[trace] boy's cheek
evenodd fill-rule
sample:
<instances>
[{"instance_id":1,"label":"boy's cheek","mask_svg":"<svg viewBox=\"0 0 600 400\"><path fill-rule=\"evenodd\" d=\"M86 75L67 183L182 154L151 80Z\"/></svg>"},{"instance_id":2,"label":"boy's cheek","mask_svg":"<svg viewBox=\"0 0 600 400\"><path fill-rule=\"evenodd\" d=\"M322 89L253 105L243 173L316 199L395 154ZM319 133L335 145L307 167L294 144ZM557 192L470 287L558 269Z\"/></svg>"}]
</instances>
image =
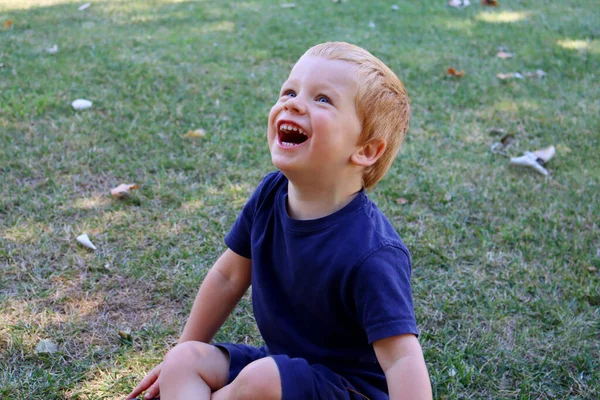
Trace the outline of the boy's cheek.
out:
<instances>
[{"instance_id":1,"label":"boy's cheek","mask_svg":"<svg viewBox=\"0 0 600 400\"><path fill-rule=\"evenodd\" d=\"M272 135L271 133L275 131L275 120L277 116L280 112L281 111L281 107L276 103L271 109L269 113L268 118L267 137L273 136Z\"/></svg>"},{"instance_id":2,"label":"boy's cheek","mask_svg":"<svg viewBox=\"0 0 600 400\"><path fill-rule=\"evenodd\" d=\"M269 118L270 120L276 116L277 114L282 108L279 102L276 102L272 107L269 113Z\"/></svg>"}]
</instances>

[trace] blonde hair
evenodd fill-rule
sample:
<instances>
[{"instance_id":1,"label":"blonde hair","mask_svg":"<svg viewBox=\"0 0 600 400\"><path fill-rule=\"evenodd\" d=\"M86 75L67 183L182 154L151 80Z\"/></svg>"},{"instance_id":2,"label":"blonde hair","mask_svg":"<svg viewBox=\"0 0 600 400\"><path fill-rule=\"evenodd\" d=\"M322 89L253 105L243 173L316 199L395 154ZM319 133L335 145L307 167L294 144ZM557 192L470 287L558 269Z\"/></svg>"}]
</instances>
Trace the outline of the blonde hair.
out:
<instances>
[{"instance_id":1,"label":"blonde hair","mask_svg":"<svg viewBox=\"0 0 600 400\"><path fill-rule=\"evenodd\" d=\"M362 124L362 130L359 143L364 145L374 139L385 139L386 147L381 157L371 166L366 168L363 175L363 184L365 188L369 189L375 186L388 170L402 143L409 126L410 114L410 100L402 82L385 64L366 50L358 46L343 42L327 42L315 46L306 51L305 56L312 56L349 62L357 68L359 78L359 88L355 102L358 116Z\"/></svg>"}]
</instances>

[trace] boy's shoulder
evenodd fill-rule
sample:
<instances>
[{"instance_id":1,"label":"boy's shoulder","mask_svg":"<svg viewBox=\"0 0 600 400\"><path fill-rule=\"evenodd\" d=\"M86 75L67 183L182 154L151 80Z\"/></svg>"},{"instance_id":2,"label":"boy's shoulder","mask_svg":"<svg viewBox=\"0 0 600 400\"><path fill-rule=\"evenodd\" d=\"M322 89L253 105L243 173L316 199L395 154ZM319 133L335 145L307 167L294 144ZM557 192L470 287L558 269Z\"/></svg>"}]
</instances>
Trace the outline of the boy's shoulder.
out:
<instances>
[{"instance_id":1,"label":"boy's shoulder","mask_svg":"<svg viewBox=\"0 0 600 400\"><path fill-rule=\"evenodd\" d=\"M279 171L274 171L265 175L253 191L252 194L245 207L246 211L253 210L250 212L256 212L258 209L266 207L268 208L272 206L275 200L276 195L282 187L287 186L287 178Z\"/></svg>"},{"instance_id":2,"label":"boy's shoulder","mask_svg":"<svg viewBox=\"0 0 600 400\"><path fill-rule=\"evenodd\" d=\"M254 194L259 198L265 197L274 192L277 192L283 185L287 185L287 179L281 171L274 171L266 174L262 179L255 189Z\"/></svg>"},{"instance_id":3,"label":"boy's shoulder","mask_svg":"<svg viewBox=\"0 0 600 400\"><path fill-rule=\"evenodd\" d=\"M355 248L362 249L365 258L381 249L388 248L392 248L398 252L405 253L406 257L410 260L410 253L402 240L400 235L389 219L369 197L364 192L364 204L352 218L348 218L343 227L339 230L341 237L340 242L344 248L349 249Z\"/></svg>"}]
</instances>

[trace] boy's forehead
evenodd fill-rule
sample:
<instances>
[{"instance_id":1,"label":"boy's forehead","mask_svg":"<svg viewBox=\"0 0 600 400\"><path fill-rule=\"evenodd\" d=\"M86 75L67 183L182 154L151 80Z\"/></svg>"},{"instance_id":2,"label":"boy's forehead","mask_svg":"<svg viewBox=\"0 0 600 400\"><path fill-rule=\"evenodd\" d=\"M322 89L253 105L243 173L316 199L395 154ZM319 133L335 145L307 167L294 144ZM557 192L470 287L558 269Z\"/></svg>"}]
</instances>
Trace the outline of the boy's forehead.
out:
<instances>
[{"instance_id":1,"label":"boy's forehead","mask_svg":"<svg viewBox=\"0 0 600 400\"><path fill-rule=\"evenodd\" d=\"M301 57L293 67L288 77L287 82L292 82L296 80L302 80L308 78L318 83L333 83L331 84L342 83L347 84L349 79L355 84L356 70L356 66L349 62L341 60L337 60L314 56L306 55Z\"/></svg>"}]
</instances>

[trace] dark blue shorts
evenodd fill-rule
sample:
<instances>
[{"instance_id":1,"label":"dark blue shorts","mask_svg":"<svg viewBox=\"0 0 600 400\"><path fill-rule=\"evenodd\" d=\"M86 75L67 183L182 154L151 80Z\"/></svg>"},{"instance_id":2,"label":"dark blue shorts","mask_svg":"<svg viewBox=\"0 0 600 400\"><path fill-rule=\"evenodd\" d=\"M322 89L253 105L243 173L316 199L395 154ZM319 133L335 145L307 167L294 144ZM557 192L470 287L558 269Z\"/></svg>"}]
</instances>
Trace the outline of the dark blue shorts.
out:
<instances>
[{"instance_id":1,"label":"dark blue shorts","mask_svg":"<svg viewBox=\"0 0 600 400\"><path fill-rule=\"evenodd\" d=\"M282 385L282 400L375 400L365 395L345 378L335 373L325 366L320 364L310 364L302 358L291 358L285 355L272 355L263 347L258 348L238 344L220 343L215 346L227 351L230 357L229 378L227 384L231 383L238 375L244 367L254 361L267 357L272 357L278 366ZM386 394L381 393L382 398L389 398Z\"/></svg>"}]
</instances>

